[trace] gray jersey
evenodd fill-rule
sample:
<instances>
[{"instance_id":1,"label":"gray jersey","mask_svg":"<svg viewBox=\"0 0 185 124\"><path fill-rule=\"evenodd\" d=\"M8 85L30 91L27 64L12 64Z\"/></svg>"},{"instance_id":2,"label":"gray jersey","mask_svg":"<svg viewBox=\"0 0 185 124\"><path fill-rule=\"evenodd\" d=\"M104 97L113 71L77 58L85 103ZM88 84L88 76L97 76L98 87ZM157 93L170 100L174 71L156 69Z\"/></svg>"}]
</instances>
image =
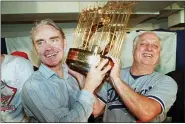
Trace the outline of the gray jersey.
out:
<instances>
[{"instance_id":1,"label":"gray jersey","mask_svg":"<svg viewBox=\"0 0 185 124\"><path fill-rule=\"evenodd\" d=\"M177 84L176 83L171 77L161 74L157 72L153 72L152 74L142 76L136 79L133 78L130 74L130 67L123 70L121 70L120 78L136 92L140 94L155 100L160 103L160 104L162 108L162 112L157 117L152 120L152 122L163 122L166 117L166 115L168 111L173 104L176 99L177 88ZM133 114L129 112L129 111L119 97L115 90L109 83L105 83L98 94L98 98L103 101L106 105L103 120L105 122L134 122L139 121Z\"/></svg>"}]
</instances>

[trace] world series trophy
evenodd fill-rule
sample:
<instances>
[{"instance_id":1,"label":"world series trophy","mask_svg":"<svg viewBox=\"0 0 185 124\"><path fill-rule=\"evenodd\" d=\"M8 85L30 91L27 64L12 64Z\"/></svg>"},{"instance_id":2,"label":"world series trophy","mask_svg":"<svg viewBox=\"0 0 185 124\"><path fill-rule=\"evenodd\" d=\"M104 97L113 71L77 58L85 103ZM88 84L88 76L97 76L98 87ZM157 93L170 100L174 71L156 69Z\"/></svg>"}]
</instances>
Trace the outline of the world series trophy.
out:
<instances>
[{"instance_id":1,"label":"world series trophy","mask_svg":"<svg viewBox=\"0 0 185 124\"><path fill-rule=\"evenodd\" d=\"M92 65L93 65L97 66L102 60L107 58L109 60L108 63L112 67L114 66L113 62L110 57L105 56L108 54L113 57L119 59L120 57L122 45L126 35L126 31L128 30L128 22L130 17L131 11L131 9L132 5L136 2L124 1L110 1L106 3L101 7L98 5L94 5L94 7L90 7L83 9L79 17L79 19L76 30L74 36L72 47L72 48L69 49L68 55L66 60L66 64L72 69L84 75L86 75ZM107 72L107 74L105 75L107 75L111 72Z\"/></svg>"}]
</instances>

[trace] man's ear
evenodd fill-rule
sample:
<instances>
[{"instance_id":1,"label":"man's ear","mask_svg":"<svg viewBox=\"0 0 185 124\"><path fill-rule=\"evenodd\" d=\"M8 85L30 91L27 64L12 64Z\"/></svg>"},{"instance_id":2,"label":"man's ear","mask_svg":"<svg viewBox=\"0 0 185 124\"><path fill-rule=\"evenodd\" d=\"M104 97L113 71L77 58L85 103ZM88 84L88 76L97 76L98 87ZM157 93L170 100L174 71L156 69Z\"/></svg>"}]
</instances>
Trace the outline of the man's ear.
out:
<instances>
[{"instance_id":1,"label":"man's ear","mask_svg":"<svg viewBox=\"0 0 185 124\"><path fill-rule=\"evenodd\" d=\"M136 49L135 46L132 51L132 54L133 56Z\"/></svg>"},{"instance_id":2,"label":"man's ear","mask_svg":"<svg viewBox=\"0 0 185 124\"><path fill-rule=\"evenodd\" d=\"M35 45L34 44L33 42L33 48L38 58L38 52Z\"/></svg>"},{"instance_id":3,"label":"man's ear","mask_svg":"<svg viewBox=\"0 0 185 124\"><path fill-rule=\"evenodd\" d=\"M67 42L65 38L64 40L64 48L68 47L67 46Z\"/></svg>"}]
</instances>

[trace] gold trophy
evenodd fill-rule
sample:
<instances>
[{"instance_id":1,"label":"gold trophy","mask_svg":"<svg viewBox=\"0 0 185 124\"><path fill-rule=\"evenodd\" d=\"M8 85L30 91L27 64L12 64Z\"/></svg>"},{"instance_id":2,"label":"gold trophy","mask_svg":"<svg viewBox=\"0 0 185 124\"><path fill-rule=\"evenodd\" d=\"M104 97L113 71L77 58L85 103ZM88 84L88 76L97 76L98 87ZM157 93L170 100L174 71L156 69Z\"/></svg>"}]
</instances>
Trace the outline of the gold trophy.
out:
<instances>
[{"instance_id":1,"label":"gold trophy","mask_svg":"<svg viewBox=\"0 0 185 124\"><path fill-rule=\"evenodd\" d=\"M101 7L98 5L94 5L94 7L90 7L83 9L79 17L79 20L74 36L72 48L69 49L68 55L66 61L67 65L72 69L84 75L86 75L89 70L91 65L98 65L102 60L106 58L109 59L108 65L109 63L113 68L113 63L111 59L112 58L105 56L108 54L116 58L120 57L122 45L128 29L128 22L130 17L131 11L131 9L132 5L136 2L120 1L110 1L106 3ZM109 71L107 74L108 75Z\"/></svg>"}]
</instances>

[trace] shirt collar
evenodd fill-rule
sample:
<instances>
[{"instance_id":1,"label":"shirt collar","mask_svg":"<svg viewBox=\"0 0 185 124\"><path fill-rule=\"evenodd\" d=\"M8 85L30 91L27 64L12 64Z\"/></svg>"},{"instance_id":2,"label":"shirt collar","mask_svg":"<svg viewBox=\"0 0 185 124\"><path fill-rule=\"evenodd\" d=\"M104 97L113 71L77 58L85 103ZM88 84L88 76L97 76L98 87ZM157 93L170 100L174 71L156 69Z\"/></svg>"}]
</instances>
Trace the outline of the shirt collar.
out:
<instances>
[{"instance_id":1,"label":"shirt collar","mask_svg":"<svg viewBox=\"0 0 185 124\"><path fill-rule=\"evenodd\" d=\"M57 74L45 65L41 63L40 68L39 66L39 70L43 75L46 79L47 79L54 75L58 76L59 78L58 74ZM62 67L64 75L64 79L67 79L69 76L68 72L68 68L66 64L63 64Z\"/></svg>"}]
</instances>

